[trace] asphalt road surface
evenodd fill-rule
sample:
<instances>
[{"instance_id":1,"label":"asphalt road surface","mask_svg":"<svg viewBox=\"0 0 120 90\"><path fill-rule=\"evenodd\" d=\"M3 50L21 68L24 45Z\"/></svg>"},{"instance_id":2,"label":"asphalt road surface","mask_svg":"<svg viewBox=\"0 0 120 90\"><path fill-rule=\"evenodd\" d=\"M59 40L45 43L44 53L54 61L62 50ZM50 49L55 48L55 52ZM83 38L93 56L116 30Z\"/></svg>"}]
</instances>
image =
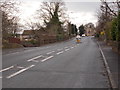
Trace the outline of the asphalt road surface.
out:
<instances>
[{"instance_id":1,"label":"asphalt road surface","mask_svg":"<svg viewBox=\"0 0 120 90\"><path fill-rule=\"evenodd\" d=\"M3 57L2 61L3 65L3 69L1 71L0 69L0 73L2 73L2 76L0 76L0 80L1 78L3 82L3 88L107 88L109 87L107 75L106 75L102 57L99 50L98 46L93 37L82 37L81 42L82 43L76 44L76 43L74 38L65 42L56 43L40 47L33 47L25 49L18 50L13 52L3 53Z\"/></svg>"}]
</instances>

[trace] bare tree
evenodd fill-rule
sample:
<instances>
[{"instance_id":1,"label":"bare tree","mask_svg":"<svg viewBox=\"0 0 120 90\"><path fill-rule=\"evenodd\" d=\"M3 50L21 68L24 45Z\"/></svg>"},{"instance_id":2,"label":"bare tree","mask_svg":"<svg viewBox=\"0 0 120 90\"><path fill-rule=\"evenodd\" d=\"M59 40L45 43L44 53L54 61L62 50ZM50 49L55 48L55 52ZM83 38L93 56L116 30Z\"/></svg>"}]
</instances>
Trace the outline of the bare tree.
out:
<instances>
[{"instance_id":1,"label":"bare tree","mask_svg":"<svg viewBox=\"0 0 120 90\"><path fill-rule=\"evenodd\" d=\"M119 5L120 7L120 2L117 0L114 2L107 2L107 0L101 0L101 4L100 11L99 11L97 16L98 18L98 28L96 29L100 29L103 28L104 30L105 23L110 21L115 17L117 17L118 13Z\"/></svg>"},{"instance_id":2,"label":"bare tree","mask_svg":"<svg viewBox=\"0 0 120 90\"><path fill-rule=\"evenodd\" d=\"M117 0L113 2L108 2L105 0L101 0L102 3L101 8L102 12L106 14L106 15L110 15L117 16L118 14L118 10L120 7L120 1Z\"/></svg>"},{"instance_id":3,"label":"bare tree","mask_svg":"<svg viewBox=\"0 0 120 90\"><path fill-rule=\"evenodd\" d=\"M60 0L56 2L51 2L53 1L49 2L42 2L41 6L39 7L42 7L38 10L37 11L38 14L40 19L43 21L44 21L44 25L48 28L50 28L48 29L53 31L49 31L55 33L53 34L60 32L58 31L62 31L60 28L62 27L62 23L63 24L67 21L66 18L65 9L66 11L65 7L65 3Z\"/></svg>"},{"instance_id":4,"label":"bare tree","mask_svg":"<svg viewBox=\"0 0 120 90\"><path fill-rule=\"evenodd\" d=\"M97 28L96 28L98 33L103 32L104 32L104 38L105 40L110 38L108 38L110 31L108 29L108 23L110 26L110 21L111 23L113 19L117 18L118 14L118 11L120 7L120 1L117 0L113 2L107 2L107 0L101 0L101 5L100 10L98 14L98 23Z\"/></svg>"},{"instance_id":5,"label":"bare tree","mask_svg":"<svg viewBox=\"0 0 120 90\"><path fill-rule=\"evenodd\" d=\"M44 20L45 22L49 22L51 19L51 18L55 16L55 13L61 20L64 16L65 18L65 6L64 2L63 2L59 0L58 2L51 2L53 1L49 2L42 2L41 6L39 7L41 7L38 11L37 9L39 16L40 14L40 18Z\"/></svg>"},{"instance_id":6,"label":"bare tree","mask_svg":"<svg viewBox=\"0 0 120 90\"><path fill-rule=\"evenodd\" d=\"M0 9L2 12L2 27L3 39L7 39L10 35L15 35L17 30L17 24L19 20L20 19L12 14L19 11L18 10L16 7L17 3L16 2L11 0L12 1L4 0L6 1L1 1L0 4Z\"/></svg>"}]
</instances>

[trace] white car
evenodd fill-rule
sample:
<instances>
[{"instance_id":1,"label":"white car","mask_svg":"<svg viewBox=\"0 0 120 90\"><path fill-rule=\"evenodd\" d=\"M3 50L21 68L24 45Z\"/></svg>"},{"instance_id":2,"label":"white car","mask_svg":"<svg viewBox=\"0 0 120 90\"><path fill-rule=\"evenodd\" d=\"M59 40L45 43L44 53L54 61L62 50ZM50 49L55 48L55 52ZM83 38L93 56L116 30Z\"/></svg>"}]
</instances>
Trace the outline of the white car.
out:
<instances>
[{"instance_id":1,"label":"white car","mask_svg":"<svg viewBox=\"0 0 120 90\"><path fill-rule=\"evenodd\" d=\"M82 33L82 37L85 37L87 35L83 34Z\"/></svg>"}]
</instances>

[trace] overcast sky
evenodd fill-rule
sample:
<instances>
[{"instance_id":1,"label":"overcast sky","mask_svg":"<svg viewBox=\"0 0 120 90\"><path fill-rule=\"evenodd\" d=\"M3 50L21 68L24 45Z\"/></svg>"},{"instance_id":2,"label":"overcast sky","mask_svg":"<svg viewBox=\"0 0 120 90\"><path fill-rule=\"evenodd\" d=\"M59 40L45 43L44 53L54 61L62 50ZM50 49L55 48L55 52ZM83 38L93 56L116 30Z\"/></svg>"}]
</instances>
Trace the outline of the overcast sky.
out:
<instances>
[{"instance_id":1,"label":"overcast sky","mask_svg":"<svg viewBox=\"0 0 120 90\"><path fill-rule=\"evenodd\" d=\"M77 26L77 27L81 25L82 24L86 24L90 22L94 23L95 25L97 21L97 15L96 17L97 11L98 9L99 11L100 1L98 0L87 0L83 2L80 0L64 0L66 5L67 11L67 15L68 13L71 23L78 25ZM36 10L36 8L37 10L40 4L43 0L18 0L21 1L23 2L20 7L21 11L22 11L20 16L21 18L21 23L25 24L26 21L28 21L28 19L34 20L32 19L35 14L34 14ZM68 1L70 2L67 2ZM89 1L91 2L88 2Z\"/></svg>"},{"instance_id":2,"label":"overcast sky","mask_svg":"<svg viewBox=\"0 0 120 90\"><path fill-rule=\"evenodd\" d=\"M66 7L68 8L68 12L70 17L71 22L75 24L77 24L77 26L82 25L80 24L85 24L91 22L95 24L97 21L97 15L96 17L97 13L97 10L99 10L99 7L101 3L99 2L66 2Z\"/></svg>"}]
</instances>

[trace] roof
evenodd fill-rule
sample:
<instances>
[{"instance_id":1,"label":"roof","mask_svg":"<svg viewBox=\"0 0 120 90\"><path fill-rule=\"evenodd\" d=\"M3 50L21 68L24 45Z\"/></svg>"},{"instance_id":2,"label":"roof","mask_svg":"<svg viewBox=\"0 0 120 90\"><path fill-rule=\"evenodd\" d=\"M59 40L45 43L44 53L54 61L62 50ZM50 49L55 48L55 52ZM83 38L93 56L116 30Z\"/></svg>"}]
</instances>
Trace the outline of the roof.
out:
<instances>
[{"instance_id":1,"label":"roof","mask_svg":"<svg viewBox=\"0 0 120 90\"><path fill-rule=\"evenodd\" d=\"M23 33L25 35L33 34L35 32L32 30L24 30Z\"/></svg>"},{"instance_id":2,"label":"roof","mask_svg":"<svg viewBox=\"0 0 120 90\"><path fill-rule=\"evenodd\" d=\"M23 35L29 35L37 33L44 33L42 34L47 33L45 31L41 30L24 30L23 33Z\"/></svg>"}]
</instances>

